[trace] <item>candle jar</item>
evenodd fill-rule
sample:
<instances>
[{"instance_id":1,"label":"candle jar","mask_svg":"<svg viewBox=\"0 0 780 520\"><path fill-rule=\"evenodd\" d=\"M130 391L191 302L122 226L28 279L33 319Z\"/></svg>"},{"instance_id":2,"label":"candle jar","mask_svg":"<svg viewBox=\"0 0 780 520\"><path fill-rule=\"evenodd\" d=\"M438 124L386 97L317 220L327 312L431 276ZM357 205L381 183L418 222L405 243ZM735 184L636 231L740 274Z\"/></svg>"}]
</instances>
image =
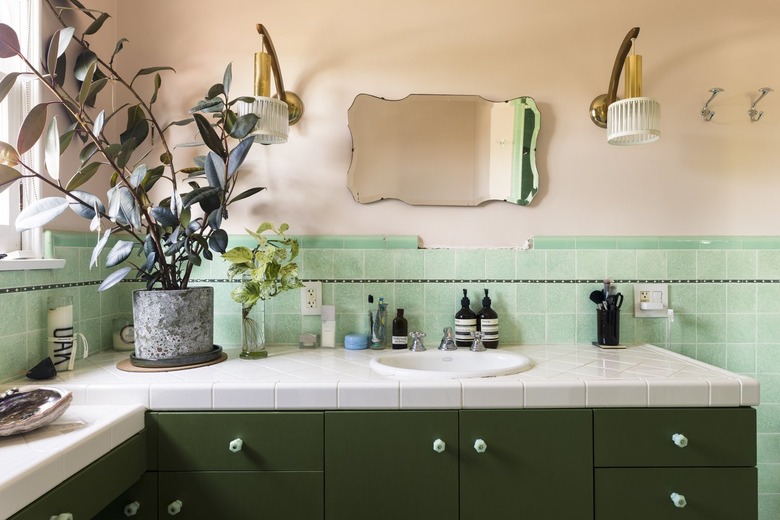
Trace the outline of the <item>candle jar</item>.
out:
<instances>
[{"instance_id":1,"label":"candle jar","mask_svg":"<svg viewBox=\"0 0 780 520\"><path fill-rule=\"evenodd\" d=\"M47 317L48 355L52 360L57 371L70 370L72 366L71 359L73 352L74 341L73 326L73 297L69 295L48 296L47 303L48 312Z\"/></svg>"},{"instance_id":2,"label":"candle jar","mask_svg":"<svg viewBox=\"0 0 780 520\"><path fill-rule=\"evenodd\" d=\"M134 338L134 330L132 317L128 316L120 316L122 317L117 317L112 320L112 341L113 349L117 351L133 351L135 347Z\"/></svg>"}]
</instances>

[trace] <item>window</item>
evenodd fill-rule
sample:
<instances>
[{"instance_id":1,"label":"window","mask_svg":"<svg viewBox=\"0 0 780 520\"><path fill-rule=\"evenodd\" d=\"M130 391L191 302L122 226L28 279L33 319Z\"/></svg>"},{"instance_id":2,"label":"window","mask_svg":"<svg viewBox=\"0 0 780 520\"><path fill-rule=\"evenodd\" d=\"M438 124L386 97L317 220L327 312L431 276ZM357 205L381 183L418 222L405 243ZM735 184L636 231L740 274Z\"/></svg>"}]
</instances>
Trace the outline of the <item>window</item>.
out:
<instances>
[{"instance_id":1,"label":"window","mask_svg":"<svg viewBox=\"0 0 780 520\"><path fill-rule=\"evenodd\" d=\"M36 258L41 256L41 230L19 233L15 230L14 221L24 203L36 199L40 188L37 182L27 180L16 183L0 194L0 252L8 252L20 250L30 250ZM12 27L18 34L22 51L32 63L40 63L42 41L40 26L40 0L4 0L0 5L0 21ZM40 101L40 86L37 81L22 77L18 79L12 90L0 105L0 140L14 144L25 114ZM12 71L22 70L23 64L18 58L0 59L0 78ZM40 147L37 146L23 156L23 161L40 171L42 161Z\"/></svg>"}]
</instances>

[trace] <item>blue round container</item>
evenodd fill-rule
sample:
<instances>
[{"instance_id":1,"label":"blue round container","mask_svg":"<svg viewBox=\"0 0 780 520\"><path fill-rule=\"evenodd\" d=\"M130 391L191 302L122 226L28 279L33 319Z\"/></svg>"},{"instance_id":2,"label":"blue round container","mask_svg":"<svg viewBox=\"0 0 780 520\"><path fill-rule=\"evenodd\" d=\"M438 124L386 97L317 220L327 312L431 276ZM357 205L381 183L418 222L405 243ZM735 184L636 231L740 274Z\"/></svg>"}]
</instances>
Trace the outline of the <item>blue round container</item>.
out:
<instances>
[{"instance_id":1,"label":"blue round container","mask_svg":"<svg viewBox=\"0 0 780 520\"><path fill-rule=\"evenodd\" d=\"M360 350L368 348L368 336L364 334L347 334L344 339L344 345L345 349L354 350Z\"/></svg>"}]
</instances>

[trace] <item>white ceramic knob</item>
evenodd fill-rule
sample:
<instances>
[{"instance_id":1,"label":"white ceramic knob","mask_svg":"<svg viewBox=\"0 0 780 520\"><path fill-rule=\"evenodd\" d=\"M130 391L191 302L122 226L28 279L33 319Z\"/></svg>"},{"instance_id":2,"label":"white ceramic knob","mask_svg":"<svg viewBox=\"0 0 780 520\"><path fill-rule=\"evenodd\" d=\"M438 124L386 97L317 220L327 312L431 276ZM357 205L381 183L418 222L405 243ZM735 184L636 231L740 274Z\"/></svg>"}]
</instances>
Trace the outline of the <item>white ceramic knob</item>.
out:
<instances>
[{"instance_id":1,"label":"white ceramic knob","mask_svg":"<svg viewBox=\"0 0 780 520\"><path fill-rule=\"evenodd\" d=\"M243 443L242 439L238 438L230 442L229 447L230 451L234 453L236 453L242 450Z\"/></svg>"},{"instance_id":2,"label":"white ceramic knob","mask_svg":"<svg viewBox=\"0 0 780 520\"><path fill-rule=\"evenodd\" d=\"M133 502L128 504L124 507L124 514L126 517L130 517L135 516L140 508L140 504L137 500Z\"/></svg>"},{"instance_id":3,"label":"white ceramic knob","mask_svg":"<svg viewBox=\"0 0 780 520\"><path fill-rule=\"evenodd\" d=\"M487 446L486 442L482 439L477 439L474 444L474 449L479 453L483 453L487 450Z\"/></svg>"},{"instance_id":4,"label":"white ceramic knob","mask_svg":"<svg viewBox=\"0 0 780 520\"><path fill-rule=\"evenodd\" d=\"M676 493L671 493L670 497L676 508L684 508L687 504L687 502L684 496L680 494Z\"/></svg>"},{"instance_id":5,"label":"white ceramic knob","mask_svg":"<svg viewBox=\"0 0 780 520\"><path fill-rule=\"evenodd\" d=\"M171 517L181 512L182 506L182 501L180 500L175 500L175 501L169 504L167 508L168 513Z\"/></svg>"},{"instance_id":6,"label":"white ceramic knob","mask_svg":"<svg viewBox=\"0 0 780 520\"><path fill-rule=\"evenodd\" d=\"M685 448L688 444L688 440L684 435L679 433L675 433L672 437L674 444L681 448Z\"/></svg>"},{"instance_id":7,"label":"white ceramic knob","mask_svg":"<svg viewBox=\"0 0 780 520\"><path fill-rule=\"evenodd\" d=\"M446 444L443 440L439 439L436 439L433 444L433 450L438 453L440 453L444 452L446 448Z\"/></svg>"}]
</instances>

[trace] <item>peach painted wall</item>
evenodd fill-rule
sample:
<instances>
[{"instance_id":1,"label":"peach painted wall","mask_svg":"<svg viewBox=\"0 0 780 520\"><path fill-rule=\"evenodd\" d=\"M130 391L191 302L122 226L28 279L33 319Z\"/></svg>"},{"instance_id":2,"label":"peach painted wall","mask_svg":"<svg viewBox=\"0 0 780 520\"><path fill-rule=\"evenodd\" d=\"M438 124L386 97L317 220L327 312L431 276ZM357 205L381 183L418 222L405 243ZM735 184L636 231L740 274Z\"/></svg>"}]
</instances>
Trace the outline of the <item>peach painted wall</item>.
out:
<instances>
[{"instance_id":1,"label":"peach painted wall","mask_svg":"<svg viewBox=\"0 0 780 520\"><path fill-rule=\"evenodd\" d=\"M178 73L164 75L161 104L171 119L180 119L211 84L220 80L227 62L234 62L234 92L250 93L252 55L259 41L253 25L260 21L270 29L281 63L287 88L302 96L307 110L285 146L255 147L249 159L255 183L269 188L253 202L233 209L228 229L238 232L263 220L287 221L295 234L418 234L427 247L518 246L530 235L773 235L780 233L780 65L780 3L769 0L730 2L660 0L652 3L610 0L590 2L516 0L450 1L397 0L393 2L225 0L221 3L187 0L114 0L117 36L131 40L121 55L121 66L129 71L155 65L173 65ZM395 99L414 93L477 94L496 101L524 95L534 96L543 117L538 152L542 188L530 208L495 202L477 208L413 207L394 200L364 205L355 203L345 184L351 155L347 111L356 95L364 92ZM622 148L606 145L605 132L592 124L587 113L591 99L605 90L619 44L631 26L641 26L637 49L644 57L644 91L662 102L662 140L647 146ZM761 122L751 123L746 113L760 86L778 88L758 105L766 112ZM718 114L706 124L698 113L715 85L726 89L711 106Z\"/></svg>"}]
</instances>

